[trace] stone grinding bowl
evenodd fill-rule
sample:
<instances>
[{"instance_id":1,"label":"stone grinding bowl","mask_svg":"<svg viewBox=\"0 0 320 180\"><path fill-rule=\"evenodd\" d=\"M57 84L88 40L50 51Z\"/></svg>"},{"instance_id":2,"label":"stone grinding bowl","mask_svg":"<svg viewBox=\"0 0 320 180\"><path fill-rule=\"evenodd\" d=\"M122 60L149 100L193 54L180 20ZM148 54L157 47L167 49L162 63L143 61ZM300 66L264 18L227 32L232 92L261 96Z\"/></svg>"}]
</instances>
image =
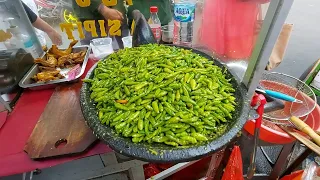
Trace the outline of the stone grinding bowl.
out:
<instances>
[{"instance_id":1,"label":"stone grinding bowl","mask_svg":"<svg viewBox=\"0 0 320 180\"><path fill-rule=\"evenodd\" d=\"M230 122L226 131L226 132L219 137L215 139L202 144L199 144L191 147L185 148L174 147L163 144L149 144L145 142L139 143L133 143L130 138L126 138L118 134L111 127L101 124L98 115L97 110L95 106L94 101L90 99L90 87L88 83L83 83L80 93L80 102L82 111L87 124L93 131L96 136L110 146L113 150L126 156L128 156L148 162L167 163L174 163L185 162L200 159L200 158L218 151L227 145L237 134L241 130L247 119L250 107L250 101L247 95L247 91L244 85L239 82L234 74L227 69L227 74L226 78L232 78L231 84L236 91L234 95L237 103L236 110L233 114L233 118ZM209 55L197 50L191 48L178 46L181 48L190 49L195 53L215 62L215 64L224 70L226 67L220 63L220 62ZM98 64L95 64L89 71L86 76L86 79L92 79L94 70ZM151 153L155 151L158 153Z\"/></svg>"}]
</instances>

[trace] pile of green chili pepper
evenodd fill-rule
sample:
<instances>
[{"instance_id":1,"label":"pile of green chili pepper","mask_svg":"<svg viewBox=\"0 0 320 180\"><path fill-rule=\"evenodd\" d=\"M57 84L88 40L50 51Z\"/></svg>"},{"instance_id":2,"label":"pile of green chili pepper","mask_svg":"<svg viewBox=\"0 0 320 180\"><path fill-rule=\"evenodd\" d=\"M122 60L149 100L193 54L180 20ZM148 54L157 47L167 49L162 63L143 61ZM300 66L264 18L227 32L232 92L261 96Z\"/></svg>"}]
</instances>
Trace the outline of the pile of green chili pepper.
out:
<instances>
[{"instance_id":1,"label":"pile of green chili pepper","mask_svg":"<svg viewBox=\"0 0 320 180\"><path fill-rule=\"evenodd\" d=\"M234 90L230 82L230 79L226 79L226 72L207 59L189 50L175 47L151 44L138 47L122 49L117 52L110 55L104 60L99 62L94 72L93 79L86 79L85 82L90 84L91 98L96 104L99 118L102 123L114 128L117 133L125 137L131 138L134 143L142 142L157 143L163 143L173 146L188 146L207 141L216 137L224 133L228 124L228 121L232 120L232 112L235 111L235 98L233 95Z\"/></svg>"}]
</instances>

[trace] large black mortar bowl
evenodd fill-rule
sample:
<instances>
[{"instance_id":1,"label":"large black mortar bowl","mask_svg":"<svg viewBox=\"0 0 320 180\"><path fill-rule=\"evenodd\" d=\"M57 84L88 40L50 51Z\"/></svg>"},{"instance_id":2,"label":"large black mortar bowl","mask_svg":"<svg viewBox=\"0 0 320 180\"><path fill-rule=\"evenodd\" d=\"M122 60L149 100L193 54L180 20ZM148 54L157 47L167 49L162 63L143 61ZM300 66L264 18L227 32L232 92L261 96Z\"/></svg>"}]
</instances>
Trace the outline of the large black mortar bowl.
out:
<instances>
[{"instance_id":1,"label":"large black mortar bowl","mask_svg":"<svg viewBox=\"0 0 320 180\"><path fill-rule=\"evenodd\" d=\"M216 139L206 143L187 148L177 148L163 144L133 143L130 138L126 138L116 133L113 129L108 126L101 124L98 115L94 102L90 98L90 85L84 82L80 92L80 101L83 114L88 125L96 136L110 146L115 151L124 155L145 161L162 163L169 162L174 163L190 161L199 159L204 156L211 154L218 151L227 145L237 134L242 128L248 117L250 106L250 100L248 99L246 87L238 81L236 76L227 69L227 78L232 78L231 83L236 90L234 95L237 103L236 110L233 114L233 119L228 126L228 128L225 133ZM191 49L193 52L198 54L215 62L215 64L223 69L227 68L217 60L205 53L188 47L181 47L179 48ZM95 64L89 71L87 74L86 79L92 79L94 70L98 64ZM158 153L153 153L150 151L155 151Z\"/></svg>"}]
</instances>

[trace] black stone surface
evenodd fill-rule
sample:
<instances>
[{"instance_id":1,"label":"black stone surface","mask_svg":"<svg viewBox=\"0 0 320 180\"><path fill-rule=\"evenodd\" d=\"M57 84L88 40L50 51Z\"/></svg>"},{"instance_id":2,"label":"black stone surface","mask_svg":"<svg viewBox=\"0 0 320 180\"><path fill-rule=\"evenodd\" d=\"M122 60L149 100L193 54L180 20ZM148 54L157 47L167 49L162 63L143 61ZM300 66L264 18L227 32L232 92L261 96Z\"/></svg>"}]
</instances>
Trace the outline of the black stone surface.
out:
<instances>
[{"instance_id":1,"label":"black stone surface","mask_svg":"<svg viewBox=\"0 0 320 180\"><path fill-rule=\"evenodd\" d=\"M210 142L192 147L188 148L176 148L162 144L133 143L130 138L126 138L119 135L111 128L109 126L103 125L99 121L96 108L93 101L90 98L90 88L87 83L83 83L80 94L80 103L83 114L88 125L97 137L106 143L114 150L119 153L139 159L144 161L161 163L170 162L174 163L190 161L198 159L204 156L218 151L231 141L242 128L247 119L249 110L249 100L247 96L247 92L244 85L239 83L234 74L227 69L227 78L232 78L231 82L234 88L236 89L235 96L237 104L236 109L233 115L234 119L230 124L225 134ZM193 52L201 55L211 60L215 61L215 64L224 69L225 68L219 61L208 55L198 50L193 50ZM93 72L97 64L95 64L87 74L86 79L91 79L93 76ZM157 151L157 155L151 153L150 149ZM181 47L187 49L191 48Z\"/></svg>"}]
</instances>

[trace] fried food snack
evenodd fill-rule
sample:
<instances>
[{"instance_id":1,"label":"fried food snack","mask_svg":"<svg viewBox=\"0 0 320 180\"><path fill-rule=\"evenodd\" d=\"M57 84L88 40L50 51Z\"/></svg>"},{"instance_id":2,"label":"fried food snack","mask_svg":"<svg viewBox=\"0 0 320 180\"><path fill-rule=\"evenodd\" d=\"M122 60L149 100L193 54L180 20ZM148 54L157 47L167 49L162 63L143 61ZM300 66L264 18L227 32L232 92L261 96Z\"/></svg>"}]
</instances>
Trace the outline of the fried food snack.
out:
<instances>
[{"instance_id":1,"label":"fried food snack","mask_svg":"<svg viewBox=\"0 0 320 180\"><path fill-rule=\"evenodd\" d=\"M53 46L49 49L49 53L55 55L55 57L59 58L59 57L71 54L72 50L72 47L79 41L77 40L73 40L69 45L69 47L65 50L59 50L57 46L58 45L51 45Z\"/></svg>"},{"instance_id":2,"label":"fried food snack","mask_svg":"<svg viewBox=\"0 0 320 180\"><path fill-rule=\"evenodd\" d=\"M47 55L45 59L41 58L38 58L34 60L35 63L40 64L47 67L53 67L53 68L57 66L57 59L55 57Z\"/></svg>"},{"instance_id":3,"label":"fried food snack","mask_svg":"<svg viewBox=\"0 0 320 180\"><path fill-rule=\"evenodd\" d=\"M56 68L69 68L74 66L77 64L81 64L84 60L86 54L86 50L74 53L72 53L72 49L74 45L79 41L75 40L70 43L68 48L66 50L62 50L58 49L57 45L53 45L50 49L46 54L45 58L38 58L33 61L37 64L39 64L39 68L40 72L32 77L33 80L37 82L46 82L51 80L55 80L60 79L65 77L59 73L61 72Z\"/></svg>"},{"instance_id":4,"label":"fried food snack","mask_svg":"<svg viewBox=\"0 0 320 180\"><path fill-rule=\"evenodd\" d=\"M86 51L81 51L77 53L72 53L68 55L61 56L58 60L58 67L62 68L65 67L71 67L77 64L79 64L83 62L84 61L84 57L86 53Z\"/></svg>"},{"instance_id":5,"label":"fried food snack","mask_svg":"<svg viewBox=\"0 0 320 180\"><path fill-rule=\"evenodd\" d=\"M42 72L49 71L55 71L56 69L57 68L43 66L38 66L40 71Z\"/></svg>"},{"instance_id":6,"label":"fried food snack","mask_svg":"<svg viewBox=\"0 0 320 180\"><path fill-rule=\"evenodd\" d=\"M46 45L45 45L43 46L42 47L43 51L45 51L45 53L48 49Z\"/></svg>"},{"instance_id":7,"label":"fried food snack","mask_svg":"<svg viewBox=\"0 0 320 180\"><path fill-rule=\"evenodd\" d=\"M63 78L64 78L60 73L59 69L54 71L49 71L41 72L32 77L32 79L38 82L46 82L52 80L57 80Z\"/></svg>"}]
</instances>

